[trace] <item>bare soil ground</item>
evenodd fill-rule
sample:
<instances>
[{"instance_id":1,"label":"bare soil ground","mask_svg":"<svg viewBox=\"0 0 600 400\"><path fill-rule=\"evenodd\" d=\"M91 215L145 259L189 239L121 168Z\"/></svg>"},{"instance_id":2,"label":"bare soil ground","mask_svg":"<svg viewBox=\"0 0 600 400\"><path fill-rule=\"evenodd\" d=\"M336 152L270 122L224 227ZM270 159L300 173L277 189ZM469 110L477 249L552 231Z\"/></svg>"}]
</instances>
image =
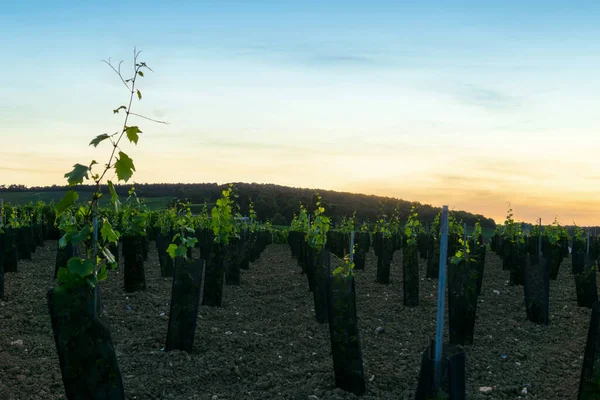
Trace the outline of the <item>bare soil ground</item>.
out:
<instances>
[{"instance_id":1,"label":"bare soil ground","mask_svg":"<svg viewBox=\"0 0 600 400\"><path fill-rule=\"evenodd\" d=\"M270 245L249 271L242 271L242 286L226 286L223 309L200 308L193 354L161 351L166 341L171 281L161 277L155 248L152 242L150 258L146 265L147 291L134 294L124 294L122 270L113 271L101 287L106 316L112 331L128 399L353 399L358 397L335 388L327 325L316 324L312 296L287 245ZM474 345L465 347L467 362L467 393L469 399L576 399L590 310L577 307L575 288L569 261L563 263L557 282L551 282L551 319L549 328L527 322L523 300L523 288L508 286L508 272L501 270L500 258L488 252L477 320ZM372 252L368 255L366 271L357 271L356 291L367 387L366 399L411 399L417 382L421 352L435 333L436 281L421 279L420 306L412 309L403 307L401 252L396 252L392 265L391 285L375 284L376 260ZM52 277L57 242L47 241L45 248L39 248L31 261L21 261L18 273L6 274L6 298L0 304L0 399L13 400L65 399L44 293L54 284ZM480 387L493 387L489 394L480 394ZM425 277L425 263L421 261L421 276ZM386 328L382 334L375 331L380 326Z\"/></svg>"}]
</instances>

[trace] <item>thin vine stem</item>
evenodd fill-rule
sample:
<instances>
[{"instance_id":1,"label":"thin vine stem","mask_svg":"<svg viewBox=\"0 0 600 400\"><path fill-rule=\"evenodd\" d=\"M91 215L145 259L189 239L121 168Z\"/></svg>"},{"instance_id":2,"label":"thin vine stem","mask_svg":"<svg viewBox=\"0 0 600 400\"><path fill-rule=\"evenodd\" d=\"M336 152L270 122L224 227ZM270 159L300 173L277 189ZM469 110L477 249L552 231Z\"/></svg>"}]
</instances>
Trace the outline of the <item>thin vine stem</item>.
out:
<instances>
[{"instance_id":1,"label":"thin vine stem","mask_svg":"<svg viewBox=\"0 0 600 400\"><path fill-rule=\"evenodd\" d=\"M130 97L122 130L118 135L118 137L116 141L111 140L113 147L111 154L103 172L95 181L96 185L94 195L87 214L87 218L89 218L101 195L100 190L103 178L112 167L112 163L117 149L119 148L119 144L125 134L130 113L129 111L131 108L135 94L135 85L138 73L145 64L138 64L137 60L140 53L134 47L134 75L131 79L131 87L127 85L121 74L120 69L121 62L117 71L110 62L103 61L106 63L116 72L130 91Z\"/></svg>"}]
</instances>

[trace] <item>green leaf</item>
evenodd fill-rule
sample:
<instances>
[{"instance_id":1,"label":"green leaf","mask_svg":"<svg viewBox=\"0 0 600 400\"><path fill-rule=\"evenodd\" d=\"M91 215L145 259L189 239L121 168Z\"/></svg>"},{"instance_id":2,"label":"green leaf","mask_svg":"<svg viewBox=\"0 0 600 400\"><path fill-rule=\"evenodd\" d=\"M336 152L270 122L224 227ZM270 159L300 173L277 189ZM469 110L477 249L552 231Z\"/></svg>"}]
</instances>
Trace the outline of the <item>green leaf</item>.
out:
<instances>
[{"instance_id":1,"label":"green leaf","mask_svg":"<svg viewBox=\"0 0 600 400\"><path fill-rule=\"evenodd\" d=\"M79 196L74 190L70 190L65 193L65 194L63 198L57 203L56 208L55 206L57 215L61 214L78 200Z\"/></svg>"},{"instance_id":2,"label":"green leaf","mask_svg":"<svg viewBox=\"0 0 600 400\"><path fill-rule=\"evenodd\" d=\"M198 241L199 240L195 237L190 237L192 238L185 238L184 240L185 246L189 248L193 248L196 244Z\"/></svg>"},{"instance_id":3,"label":"green leaf","mask_svg":"<svg viewBox=\"0 0 600 400\"><path fill-rule=\"evenodd\" d=\"M177 253L178 247L177 245L172 243L172 244L169 245L167 249L167 252L173 260L175 258Z\"/></svg>"},{"instance_id":4,"label":"green leaf","mask_svg":"<svg viewBox=\"0 0 600 400\"><path fill-rule=\"evenodd\" d=\"M109 192L111 196L111 200L113 203L118 200L118 196L116 192L116 190L113 183L110 180L106 183L108 184Z\"/></svg>"},{"instance_id":5,"label":"green leaf","mask_svg":"<svg viewBox=\"0 0 600 400\"><path fill-rule=\"evenodd\" d=\"M96 147L103 141L109 138L110 137L107 133L99 135L91 141L89 145L92 146Z\"/></svg>"},{"instance_id":6,"label":"green leaf","mask_svg":"<svg viewBox=\"0 0 600 400\"><path fill-rule=\"evenodd\" d=\"M121 203L117 194L113 183L110 180L106 183L108 184L109 192L111 196L111 202L114 204L116 213L119 213L121 209Z\"/></svg>"},{"instance_id":7,"label":"green leaf","mask_svg":"<svg viewBox=\"0 0 600 400\"><path fill-rule=\"evenodd\" d=\"M88 180L88 175L89 169L87 166L80 164L75 164L72 171L63 176L68 179L69 186L71 186L83 183L84 178Z\"/></svg>"},{"instance_id":8,"label":"green leaf","mask_svg":"<svg viewBox=\"0 0 600 400\"><path fill-rule=\"evenodd\" d=\"M118 241L118 234L113 230L112 226L108 220L104 219L101 229L101 235L104 242L115 243Z\"/></svg>"},{"instance_id":9,"label":"green leaf","mask_svg":"<svg viewBox=\"0 0 600 400\"><path fill-rule=\"evenodd\" d=\"M142 98L142 95L139 89L137 89L137 95L139 100L143 99Z\"/></svg>"},{"instance_id":10,"label":"green leaf","mask_svg":"<svg viewBox=\"0 0 600 400\"><path fill-rule=\"evenodd\" d=\"M144 75L142 71L138 71L138 75L142 77L144 77Z\"/></svg>"},{"instance_id":11,"label":"green leaf","mask_svg":"<svg viewBox=\"0 0 600 400\"><path fill-rule=\"evenodd\" d=\"M126 106L123 105L117 108L118 109L113 110L114 115L115 114L120 113L118 112L122 109L127 110Z\"/></svg>"},{"instance_id":12,"label":"green leaf","mask_svg":"<svg viewBox=\"0 0 600 400\"><path fill-rule=\"evenodd\" d=\"M90 225L85 225L80 231L72 233L74 232L69 232L66 234L68 242L69 242L73 244L77 244L82 242L86 240L92 232L92 226Z\"/></svg>"},{"instance_id":13,"label":"green leaf","mask_svg":"<svg viewBox=\"0 0 600 400\"><path fill-rule=\"evenodd\" d=\"M132 176L135 169L132 159L126 154L121 151L119 153L119 157L115 163L115 168L117 175L118 179L127 182Z\"/></svg>"},{"instance_id":14,"label":"green leaf","mask_svg":"<svg viewBox=\"0 0 600 400\"><path fill-rule=\"evenodd\" d=\"M66 247L68 243L67 242L67 234L64 234L59 240L59 246L60 248L64 248Z\"/></svg>"},{"instance_id":15,"label":"green leaf","mask_svg":"<svg viewBox=\"0 0 600 400\"><path fill-rule=\"evenodd\" d=\"M68 271L66 267L59 267L59 269L57 275L58 283L59 285L64 283L68 281L69 279L69 275Z\"/></svg>"},{"instance_id":16,"label":"green leaf","mask_svg":"<svg viewBox=\"0 0 600 400\"><path fill-rule=\"evenodd\" d=\"M108 275L107 268L104 264L99 270L97 274L97 281L99 282L103 281L108 278L107 277Z\"/></svg>"},{"instance_id":17,"label":"green leaf","mask_svg":"<svg viewBox=\"0 0 600 400\"><path fill-rule=\"evenodd\" d=\"M83 278L93 273L94 269L94 264L92 260L88 259L81 259L77 257L73 257L68 261L67 266L70 273L77 275Z\"/></svg>"},{"instance_id":18,"label":"green leaf","mask_svg":"<svg viewBox=\"0 0 600 400\"><path fill-rule=\"evenodd\" d=\"M137 145L139 138L138 132L139 133L144 133L137 127L139 126L129 126L131 127L126 127L125 130L127 137L131 143L133 143Z\"/></svg>"},{"instance_id":19,"label":"green leaf","mask_svg":"<svg viewBox=\"0 0 600 400\"><path fill-rule=\"evenodd\" d=\"M101 251L104 256L106 260L109 264L113 264L117 262L116 261L113 254L112 253L108 248L104 247L103 247Z\"/></svg>"}]
</instances>

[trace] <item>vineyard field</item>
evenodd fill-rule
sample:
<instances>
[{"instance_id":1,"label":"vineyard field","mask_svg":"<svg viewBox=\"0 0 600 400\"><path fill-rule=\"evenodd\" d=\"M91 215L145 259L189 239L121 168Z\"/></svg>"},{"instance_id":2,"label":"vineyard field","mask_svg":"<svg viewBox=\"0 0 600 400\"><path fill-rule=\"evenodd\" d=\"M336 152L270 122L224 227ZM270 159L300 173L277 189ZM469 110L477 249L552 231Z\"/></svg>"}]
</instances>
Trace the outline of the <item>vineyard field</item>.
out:
<instances>
[{"instance_id":1,"label":"vineyard field","mask_svg":"<svg viewBox=\"0 0 600 400\"><path fill-rule=\"evenodd\" d=\"M106 319L110 326L128 399L349 399L358 397L335 389L327 324L320 325L315 321L312 296L288 245L270 245L256 263L242 273L242 286L225 286L223 308L200 307L193 354L163 351L168 322L171 279L160 277L156 248L153 242L146 268L147 291L124 294L122 264L100 288ZM575 289L569 260L563 262L558 280L551 282L550 324L547 328L526 321L522 287L507 285L508 273L501 270L501 260L491 252L486 263L482 294L478 306L474 346L465 346L467 361L467 395L469 399L517 399L526 388L529 398L575 400L589 320L589 309L577 307ZM420 306L406 309L402 303L402 251L397 251L392 262L390 285L375 284L376 258L372 252L367 255L366 271L356 271L357 304L367 386L363 399L411 399L414 395L420 364L420 352L434 334L437 291L435 280L421 279ZM54 285L52 278L57 242L48 241L33 256L33 261L22 261L18 273L6 274L6 296L0 308L0 398L8 400L25 399L65 399L46 303L46 290ZM425 261L420 261L420 277L425 277ZM481 387L492 387L491 393L481 394Z\"/></svg>"}]
</instances>

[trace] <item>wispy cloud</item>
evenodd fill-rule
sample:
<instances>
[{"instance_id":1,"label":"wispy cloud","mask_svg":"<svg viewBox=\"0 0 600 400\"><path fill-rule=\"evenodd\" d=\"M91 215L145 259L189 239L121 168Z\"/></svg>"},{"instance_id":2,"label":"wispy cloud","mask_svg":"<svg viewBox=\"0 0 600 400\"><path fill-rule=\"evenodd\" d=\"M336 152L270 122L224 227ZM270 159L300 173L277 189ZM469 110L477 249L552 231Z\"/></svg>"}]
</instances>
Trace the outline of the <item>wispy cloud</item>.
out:
<instances>
[{"instance_id":1,"label":"wispy cloud","mask_svg":"<svg viewBox=\"0 0 600 400\"><path fill-rule=\"evenodd\" d=\"M365 56L351 53L345 54L339 53L341 54L320 54L310 58L309 63L319 66L367 66L379 64L379 60L371 56Z\"/></svg>"},{"instance_id":2,"label":"wispy cloud","mask_svg":"<svg viewBox=\"0 0 600 400\"><path fill-rule=\"evenodd\" d=\"M258 60L262 62L281 62L293 65L309 65L315 67L341 67L364 66L381 66L388 63L384 58L382 53L372 48L366 48L337 41L314 41L307 40L285 46L277 43L251 43L242 45L227 52L233 56Z\"/></svg>"},{"instance_id":3,"label":"wispy cloud","mask_svg":"<svg viewBox=\"0 0 600 400\"><path fill-rule=\"evenodd\" d=\"M469 104L477 106L490 110L501 110L516 109L522 106L521 100L515 96L512 96L497 90L488 88L474 84L458 83L453 90L453 95L460 101Z\"/></svg>"}]
</instances>

